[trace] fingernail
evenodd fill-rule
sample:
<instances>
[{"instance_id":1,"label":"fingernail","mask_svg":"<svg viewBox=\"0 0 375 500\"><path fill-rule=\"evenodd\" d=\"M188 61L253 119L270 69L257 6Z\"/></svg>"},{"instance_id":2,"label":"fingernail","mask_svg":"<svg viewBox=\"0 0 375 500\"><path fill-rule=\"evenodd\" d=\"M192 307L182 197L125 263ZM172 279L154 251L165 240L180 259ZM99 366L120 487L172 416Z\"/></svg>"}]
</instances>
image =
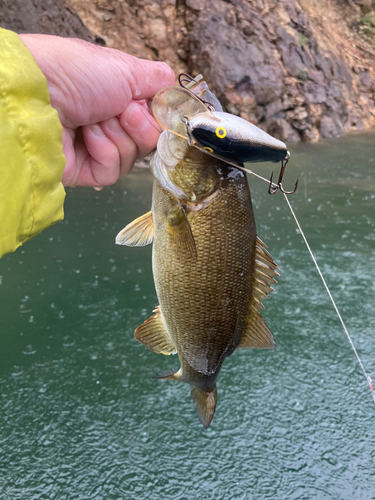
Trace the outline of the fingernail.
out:
<instances>
[{"instance_id":1,"label":"fingernail","mask_svg":"<svg viewBox=\"0 0 375 500\"><path fill-rule=\"evenodd\" d=\"M118 118L111 118L107 123L108 129L112 132L117 135L124 135L125 133L124 129L121 126L119 122Z\"/></svg>"},{"instance_id":2,"label":"fingernail","mask_svg":"<svg viewBox=\"0 0 375 500\"><path fill-rule=\"evenodd\" d=\"M96 124L92 124L94 125L90 125L89 128L92 133L98 137L105 137L105 135L100 125Z\"/></svg>"},{"instance_id":3,"label":"fingernail","mask_svg":"<svg viewBox=\"0 0 375 500\"><path fill-rule=\"evenodd\" d=\"M147 111L143 110L141 106L135 103L131 104L130 103L128 107L125 111L124 116L124 125L136 131L142 131L147 128L150 123L147 116Z\"/></svg>"}]
</instances>

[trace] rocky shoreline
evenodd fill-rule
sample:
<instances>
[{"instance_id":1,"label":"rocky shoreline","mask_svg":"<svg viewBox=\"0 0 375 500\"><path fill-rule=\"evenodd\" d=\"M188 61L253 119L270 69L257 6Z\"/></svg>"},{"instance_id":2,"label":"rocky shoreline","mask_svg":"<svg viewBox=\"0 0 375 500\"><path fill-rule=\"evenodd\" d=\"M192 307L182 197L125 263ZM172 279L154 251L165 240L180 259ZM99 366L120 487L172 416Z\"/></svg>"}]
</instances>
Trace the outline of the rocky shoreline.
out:
<instances>
[{"instance_id":1,"label":"rocky shoreline","mask_svg":"<svg viewBox=\"0 0 375 500\"><path fill-rule=\"evenodd\" d=\"M323 4L317 0L183 0L141 0L71 0L63 2L48 0L29 1L26 11L34 9L33 15L25 15L25 1L18 0L0 9L1 25L19 32L42 32L82 38L122 50L139 57L169 62L176 72L202 73L230 112L244 117L280 139L289 142L307 141L314 142L322 138L339 137L351 131L375 127L375 0L328 0ZM19 9L16 2L21 2L25 20L20 22Z\"/></svg>"}]
</instances>

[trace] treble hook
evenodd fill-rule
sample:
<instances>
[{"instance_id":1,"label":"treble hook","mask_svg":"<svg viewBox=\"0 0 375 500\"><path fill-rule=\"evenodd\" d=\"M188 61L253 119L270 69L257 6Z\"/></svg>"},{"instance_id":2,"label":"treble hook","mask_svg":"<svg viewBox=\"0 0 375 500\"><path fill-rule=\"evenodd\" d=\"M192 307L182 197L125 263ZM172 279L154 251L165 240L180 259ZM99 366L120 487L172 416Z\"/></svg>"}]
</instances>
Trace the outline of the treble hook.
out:
<instances>
[{"instance_id":1,"label":"treble hook","mask_svg":"<svg viewBox=\"0 0 375 500\"><path fill-rule=\"evenodd\" d=\"M287 156L286 157L281 163L281 168L278 181L277 184L273 183L273 171L270 178L270 182L269 186L268 191L270 195L274 195L278 189L284 194L290 195L291 194L295 193L296 190L298 186L298 178L295 184L294 189L293 191L286 191L283 189L282 182L285 170L286 167L290 156L290 152L287 152Z\"/></svg>"}]
</instances>

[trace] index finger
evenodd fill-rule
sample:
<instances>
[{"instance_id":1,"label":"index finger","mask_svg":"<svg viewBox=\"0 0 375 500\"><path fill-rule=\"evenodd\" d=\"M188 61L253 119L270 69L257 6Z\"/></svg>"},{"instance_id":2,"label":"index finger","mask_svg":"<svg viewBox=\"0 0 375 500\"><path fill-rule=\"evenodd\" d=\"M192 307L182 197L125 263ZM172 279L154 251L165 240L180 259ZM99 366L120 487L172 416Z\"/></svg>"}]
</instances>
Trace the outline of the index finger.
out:
<instances>
[{"instance_id":1,"label":"index finger","mask_svg":"<svg viewBox=\"0 0 375 500\"><path fill-rule=\"evenodd\" d=\"M119 116L120 123L127 133L132 139L136 145L138 152L137 157L142 158L151 152L156 146L161 131L159 125L155 120L141 104L137 102L131 102Z\"/></svg>"}]
</instances>

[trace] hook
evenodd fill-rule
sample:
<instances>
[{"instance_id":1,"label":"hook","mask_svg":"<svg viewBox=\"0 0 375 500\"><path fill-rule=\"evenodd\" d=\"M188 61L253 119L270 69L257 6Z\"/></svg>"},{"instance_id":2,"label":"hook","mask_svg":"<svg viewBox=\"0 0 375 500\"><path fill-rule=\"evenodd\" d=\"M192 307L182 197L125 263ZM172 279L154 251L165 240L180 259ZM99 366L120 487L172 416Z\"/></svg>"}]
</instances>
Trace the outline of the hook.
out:
<instances>
[{"instance_id":1,"label":"hook","mask_svg":"<svg viewBox=\"0 0 375 500\"><path fill-rule=\"evenodd\" d=\"M270 182L268 190L269 194L271 195L275 194L278 189L284 194L288 194L286 195L293 194L297 190L298 184L298 178L295 184L294 189L291 191L285 191L282 185L282 182L286 167L290 156L290 152L287 152L287 156L286 157L281 163L281 168L278 181L277 184L273 183L273 171L270 178Z\"/></svg>"}]
</instances>

